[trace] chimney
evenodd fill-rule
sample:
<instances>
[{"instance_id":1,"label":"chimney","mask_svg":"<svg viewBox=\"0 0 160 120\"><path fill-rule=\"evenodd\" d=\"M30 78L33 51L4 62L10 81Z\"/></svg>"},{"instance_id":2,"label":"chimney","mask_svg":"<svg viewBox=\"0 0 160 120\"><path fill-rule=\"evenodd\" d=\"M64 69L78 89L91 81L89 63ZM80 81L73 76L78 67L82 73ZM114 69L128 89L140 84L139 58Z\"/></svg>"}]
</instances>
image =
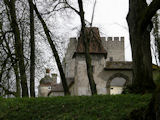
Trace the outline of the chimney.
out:
<instances>
[{"instance_id":1,"label":"chimney","mask_svg":"<svg viewBox=\"0 0 160 120\"><path fill-rule=\"evenodd\" d=\"M57 81L57 74L53 73L52 75L53 83L55 83L56 85Z\"/></svg>"},{"instance_id":2,"label":"chimney","mask_svg":"<svg viewBox=\"0 0 160 120\"><path fill-rule=\"evenodd\" d=\"M50 75L50 69L48 68L46 68L46 75Z\"/></svg>"}]
</instances>

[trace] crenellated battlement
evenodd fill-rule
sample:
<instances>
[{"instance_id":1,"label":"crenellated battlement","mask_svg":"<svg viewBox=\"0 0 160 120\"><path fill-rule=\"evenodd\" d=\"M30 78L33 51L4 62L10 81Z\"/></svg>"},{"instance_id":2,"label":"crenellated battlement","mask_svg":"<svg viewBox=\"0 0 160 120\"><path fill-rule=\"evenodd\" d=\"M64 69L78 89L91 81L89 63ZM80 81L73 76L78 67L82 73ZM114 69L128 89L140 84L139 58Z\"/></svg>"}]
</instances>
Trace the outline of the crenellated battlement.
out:
<instances>
[{"instance_id":1,"label":"crenellated battlement","mask_svg":"<svg viewBox=\"0 0 160 120\"><path fill-rule=\"evenodd\" d=\"M117 50L119 50L122 52L124 51L121 51L122 50L124 49L124 37L108 37L106 41L106 45L107 49L111 49L112 51L112 49Z\"/></svg>"},{"instance_id":2,"label":"crenellated battlement","mask_svg":"<svg viewBox=\"0 0 160 120\"><path fill-rule=\"evenodd\" d=\"M109 42L124 42L124 37L108 37L107 40Z\"/></svg>"},{"instance_id":3,"label":"crenellated battlement","mask_svg":"<svg viewBox=\"0 0 160 120\"><path fill-rule=\"evenodd\" d=\"M102 43L104 48L107 50L108 54L107 61L111 60L116 61L124 61L125 57L124 56L124 37L107 37L107 40L105 37L101 37Z\"/></svg>"}]
</instances>

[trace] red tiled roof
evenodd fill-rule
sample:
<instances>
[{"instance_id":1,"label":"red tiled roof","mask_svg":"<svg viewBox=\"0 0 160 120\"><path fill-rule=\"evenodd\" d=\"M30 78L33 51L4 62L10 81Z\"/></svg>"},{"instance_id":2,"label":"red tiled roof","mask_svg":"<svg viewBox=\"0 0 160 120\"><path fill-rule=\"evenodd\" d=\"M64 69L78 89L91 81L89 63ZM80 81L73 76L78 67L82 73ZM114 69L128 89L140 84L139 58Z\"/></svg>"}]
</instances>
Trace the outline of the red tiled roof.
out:
<instances>
[{"instance_id":1,"label":"red tiled roof","mask_svg":"<svg viewBox=\"0 0 160 120\"><path fill-rule=\"evenodd\" d=\"M99 29L95 27L88 27L85 29L85 33L87 37L87 40L91 41L88 43L90 44L89 49L89 53L92 54L104 54L105 58L107 57L107 52L104 48L102 44L101 39L99 32ZM84 53L85 49L83 48L85 48L83 42L83 41L81 34L78 40L78 43L77 48L75 54L79 54L80 52L80 54Z\"/></svg>"},{"instance_id":2,"label":"red tiled roof","mask_svg":"<svg viewBox=\"0 0 160 120\"><path fill-rule=\"evenodd\" d=\"M51 92L63 92L64 91L62 83L59 84L55 83L57 84L53 84L51 85L52 89ZM70 88L74 82L74 78L65 78L67 79L67 83Z\"/></svg>"}]
</instances>

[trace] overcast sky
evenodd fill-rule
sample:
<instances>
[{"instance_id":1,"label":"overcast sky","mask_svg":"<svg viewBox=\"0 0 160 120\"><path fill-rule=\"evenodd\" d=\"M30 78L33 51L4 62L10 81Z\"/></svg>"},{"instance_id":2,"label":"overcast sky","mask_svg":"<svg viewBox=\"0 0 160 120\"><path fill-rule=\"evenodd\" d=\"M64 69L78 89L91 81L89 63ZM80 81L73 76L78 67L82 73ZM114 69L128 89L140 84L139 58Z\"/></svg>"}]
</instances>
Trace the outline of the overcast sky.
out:
<instances>
[{"instance_id":1,"label":"overcast sky","mask_svg":"<svg viewBox=\"0 0 160 120\"><path fill-rule=\"evenodd\" d=\"M100 28L101 32L103 32L105 37L112 36L124 36L125 38L125 60L127 61L131 61L131 57L130 46L129 39L128 26L126 20L126 15L127 17L129 3L127 2L130 0L97 0L97 3L95 12L94 25Z\"/></svg>"}]
</instances>

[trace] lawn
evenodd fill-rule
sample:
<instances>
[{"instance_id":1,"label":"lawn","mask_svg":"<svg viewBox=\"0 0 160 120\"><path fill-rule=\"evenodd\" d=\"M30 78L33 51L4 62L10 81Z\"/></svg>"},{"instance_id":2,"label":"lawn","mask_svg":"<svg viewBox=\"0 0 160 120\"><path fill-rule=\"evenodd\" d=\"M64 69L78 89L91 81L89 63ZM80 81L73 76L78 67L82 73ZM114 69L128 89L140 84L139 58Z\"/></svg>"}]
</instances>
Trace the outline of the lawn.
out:
<instances>
[{"instance_id":1,"label":"lawn","mask_svg":"<svg viewBox=\"0 0 160 120\"><path fill-rule=\"evenodd\" d=\"M146 107L149 102L151 95L138 95L129 94L125 95L108 95L86 96L73 96L59 97L37 98L10 98L8 99L0 98L0 120L125 120L128 116L131 111L142 107Z\"/></svg>"}]
</instances>

